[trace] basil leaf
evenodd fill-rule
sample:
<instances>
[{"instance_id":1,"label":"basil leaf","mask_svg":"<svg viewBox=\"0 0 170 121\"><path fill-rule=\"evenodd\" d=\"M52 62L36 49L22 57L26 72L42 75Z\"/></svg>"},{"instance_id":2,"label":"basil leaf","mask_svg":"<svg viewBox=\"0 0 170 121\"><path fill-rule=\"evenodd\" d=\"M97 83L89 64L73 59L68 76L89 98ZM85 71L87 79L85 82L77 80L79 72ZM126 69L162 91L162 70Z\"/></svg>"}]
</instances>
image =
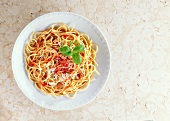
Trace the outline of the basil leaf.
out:
<instances>
[{"instance_id":1,"label":"basil leaf","mask_svg":"<svg viewBox=\"0 0 170 121\"><path fill-rule=\"evenodd\" d=\"M73 41L70 41L70 47L73 43Z\"/></svg>"},{"instance_id":2,"label":"basil leaf","mask_svg":"<svg viewBox=\"0 0 170 121\"><path fill-rule=\"evenodd\" d=\"M66 53L62 53L66 56L72 56L74 54L70 51Z\"/></svg>"},{"instance_id":3,"label":"basil leaf","mask_svg":"<svg viewBox=\"0 0 170 121\"><path fill-rule=\"evenodd\" d=\"M59 50L62 54L67 53L71 51L69 47L67 46L62 46L64 47L60 47Z\"/></svg>"},{"instance_id":4,"label":"basil leaf","mask_svg":"<svg viewBox=\"0 0 170 121\"><path fill-rule=\"evenodd\" d=\"M75 53L72 55L72 59L74 63L78 64L82 63L82 58L79 53Z\"/></svg>"},{"instance_id":5,"label":"basil leaf","mask_svg":"<svg viewBox=\"0 0 170 121\"><path fill-rule=\"evenodd\" d=\"M76 53L84 51L84 46L82 45L78 45L80 46L76 46L73 50L74 53Z\"/></svg>"}]
</instances>

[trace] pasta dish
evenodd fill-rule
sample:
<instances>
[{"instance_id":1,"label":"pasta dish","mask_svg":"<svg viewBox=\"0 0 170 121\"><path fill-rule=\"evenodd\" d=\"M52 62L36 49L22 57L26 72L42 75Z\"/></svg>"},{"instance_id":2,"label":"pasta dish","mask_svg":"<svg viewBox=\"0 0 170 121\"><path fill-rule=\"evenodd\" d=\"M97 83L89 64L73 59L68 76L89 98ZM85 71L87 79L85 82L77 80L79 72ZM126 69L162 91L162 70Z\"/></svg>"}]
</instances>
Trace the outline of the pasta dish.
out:
<instances>
[{"instance_id":1,"label":"pasta dish","mask_svg":"<svg viewBox=\"0 0 170 121\"><path fill-rule=\"evenodd\" d=\"M34 83L36 88L42 91L46 94L49 94L55 96L66 96L71 98L75 96L77 92L85 89L89 86L90 82L94 80L92 77L94 72L99 73L96 69L96 54L98 50L98 45L94 44L87 34L82 33L78 31L73 28L71 28L66 24L61 23L57 23L52 25L51 27L41 32L35 32L31 34L30 38L25 46L24 51L25 56L26 68L29 77Z\"/></svg>"}]
</instances>

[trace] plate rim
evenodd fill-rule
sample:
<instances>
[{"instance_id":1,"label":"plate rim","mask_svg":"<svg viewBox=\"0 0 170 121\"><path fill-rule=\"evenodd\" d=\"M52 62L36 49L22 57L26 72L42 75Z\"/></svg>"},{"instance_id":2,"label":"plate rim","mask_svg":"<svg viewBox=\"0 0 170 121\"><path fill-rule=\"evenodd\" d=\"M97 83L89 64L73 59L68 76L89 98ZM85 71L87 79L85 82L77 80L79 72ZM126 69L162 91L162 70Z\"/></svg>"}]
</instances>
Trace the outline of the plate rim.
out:
<instances>
[{"instance_id":1,"label":"plate rim","mask_svg":"<svg viewBox=\"0 0 170 121\"><path fill-rule=\"evenodd\" d=\"M15 57L14 58L14 53L16 49L17 44L16 44L19 40L20 36L22 35L26 28L36 20L44 17L45 16L53 14L69 14L82 18L87 21L89 22L98 29L98 30L103 37L106 43L109 54L108 52L109 57L108 72L108 74L107 75L104 83L97 93L93 98L92 96L92 99L88 101L83 103L84 104L78 105L78 106L67 109L64 109L65 110L71 110L76 109L80 107L82 107L86 105L95 99L104 88L108 80L108 78L110 74L111 63L111 59L110 48L106 37L102 31L100 30L98 26L93 23L93 22L81 15L71 12L49 12L51 13L47 13L39 16L34 19L30 22L22 29L17 38L13 47L12 52L12 60L11 58L12 64L12 69L14 77L15 80L22 93L30 100L34 103L44 108L52 110L60 111L64 110L63 109L59 110L60 109L55 109L48 107L49 106L39 104L32 99L21 87L21 86L17 80L16 76L16 72L14 70L14 61L13 61Z\"/></svg>"}]
</instances>

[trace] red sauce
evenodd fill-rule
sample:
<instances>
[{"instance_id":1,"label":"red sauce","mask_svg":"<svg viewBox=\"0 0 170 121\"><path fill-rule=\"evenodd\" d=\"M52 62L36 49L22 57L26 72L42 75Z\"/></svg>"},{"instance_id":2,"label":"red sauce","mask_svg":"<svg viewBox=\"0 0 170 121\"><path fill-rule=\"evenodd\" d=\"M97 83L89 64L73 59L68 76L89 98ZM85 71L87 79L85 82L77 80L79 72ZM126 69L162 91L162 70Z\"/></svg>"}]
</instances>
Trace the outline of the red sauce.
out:
<instances>
[{"instance_id":1,"label":"red sauce","mask_svg":"<svg viewBox=\"0 0 170 121\"><path fill-rule=\"evenodd\" d=\"M43 86L45 86L48 85L44 82L41 82L42 87Z\"/></svg>"},{"instance_id":2,"label":"red sauce","mask_svg":"<svg viewBox=\"0 0 170 121\"><path fill-rule=\"evenodd\" d=\"M51 56L48 60L47 58L47 62L51 61L52 59L52 58Z\"/></svg>"},{"instance_id":3,"label":"red sauce","mask_svg":"<svg viewBox=\"0 0 170 121\"><path fill-rule=\"evenodd\" d=\"M29 64L29 66L34 66L36 64L34 62L30 61Z\"/></svg>"},{"instance_id":4,"label":"red sauce","mask_svg":"<svg viewBox=\"0 0 170 121\"><path fill-rule=\"evenodd\" d=\"M72 40L73 38L74 40L74 37L67 35L62 35L62 36L65 40L67 38Z\"/></svg>"},{"instance_id":5,"label":"red sauce","mask_svg":"<svg viewBox=\"0 0 170 121\"><path fill-rule=\"evenodd\" d=\"M61 56L63 55L59 55L56 57L54 58L58 61L58 65L56 65L55 73L58 74L59 74L59 72L64 74L66 73L70 73L74 70L73 69L71 70L69 69L69 65L71 65L73 63L71 58L67 57L65 58L67 59L62 59Z\"/></svg>"},{"instance_id":6,"label":"red sauce","mask_svg":"<svg viewBox=\"0 0 170 121\"><path fill-rule=\"evenodd\" d=\"M41 44L41 39L38 39L37 43L38 45L39 48Z\"/></svg>"}]
</instances>

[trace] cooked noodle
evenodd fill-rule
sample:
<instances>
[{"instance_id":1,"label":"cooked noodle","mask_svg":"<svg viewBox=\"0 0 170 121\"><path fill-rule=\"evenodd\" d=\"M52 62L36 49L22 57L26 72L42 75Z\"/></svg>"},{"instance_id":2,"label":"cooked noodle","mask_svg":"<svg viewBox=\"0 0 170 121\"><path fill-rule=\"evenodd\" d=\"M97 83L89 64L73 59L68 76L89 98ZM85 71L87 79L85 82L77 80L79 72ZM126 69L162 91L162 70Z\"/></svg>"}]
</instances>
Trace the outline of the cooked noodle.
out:
<instances>
[{"instance_id":1,"label":"cooked noodle","mask_svg":"<svg viewBox=\"0 0 170 121\"><path fill-rule=\"evenodd\" d=\"M50 94L56 96L61 96L74 97L78 91L86 89L89 85L92 80L92 76L94 71L98 73L95 67L97 64L95 60L96 58L96 54L98 50L98 46L92 43L92 41L89 36L78 31L73 28L69 28L69 25L58 23L53 25L49 28L41 32L36 32L31 35L29 40L25 47L24 54L25 52L26 69L28 73L29 78L35 83L35 86L46 94ZM63 55L59 50L59 48L64 46L68 46L72 49L80 44L84 46L84 51L80 53L82 60L82 64L76 64L72 61L72 57Z\"/></svg>"}]
</instances>

